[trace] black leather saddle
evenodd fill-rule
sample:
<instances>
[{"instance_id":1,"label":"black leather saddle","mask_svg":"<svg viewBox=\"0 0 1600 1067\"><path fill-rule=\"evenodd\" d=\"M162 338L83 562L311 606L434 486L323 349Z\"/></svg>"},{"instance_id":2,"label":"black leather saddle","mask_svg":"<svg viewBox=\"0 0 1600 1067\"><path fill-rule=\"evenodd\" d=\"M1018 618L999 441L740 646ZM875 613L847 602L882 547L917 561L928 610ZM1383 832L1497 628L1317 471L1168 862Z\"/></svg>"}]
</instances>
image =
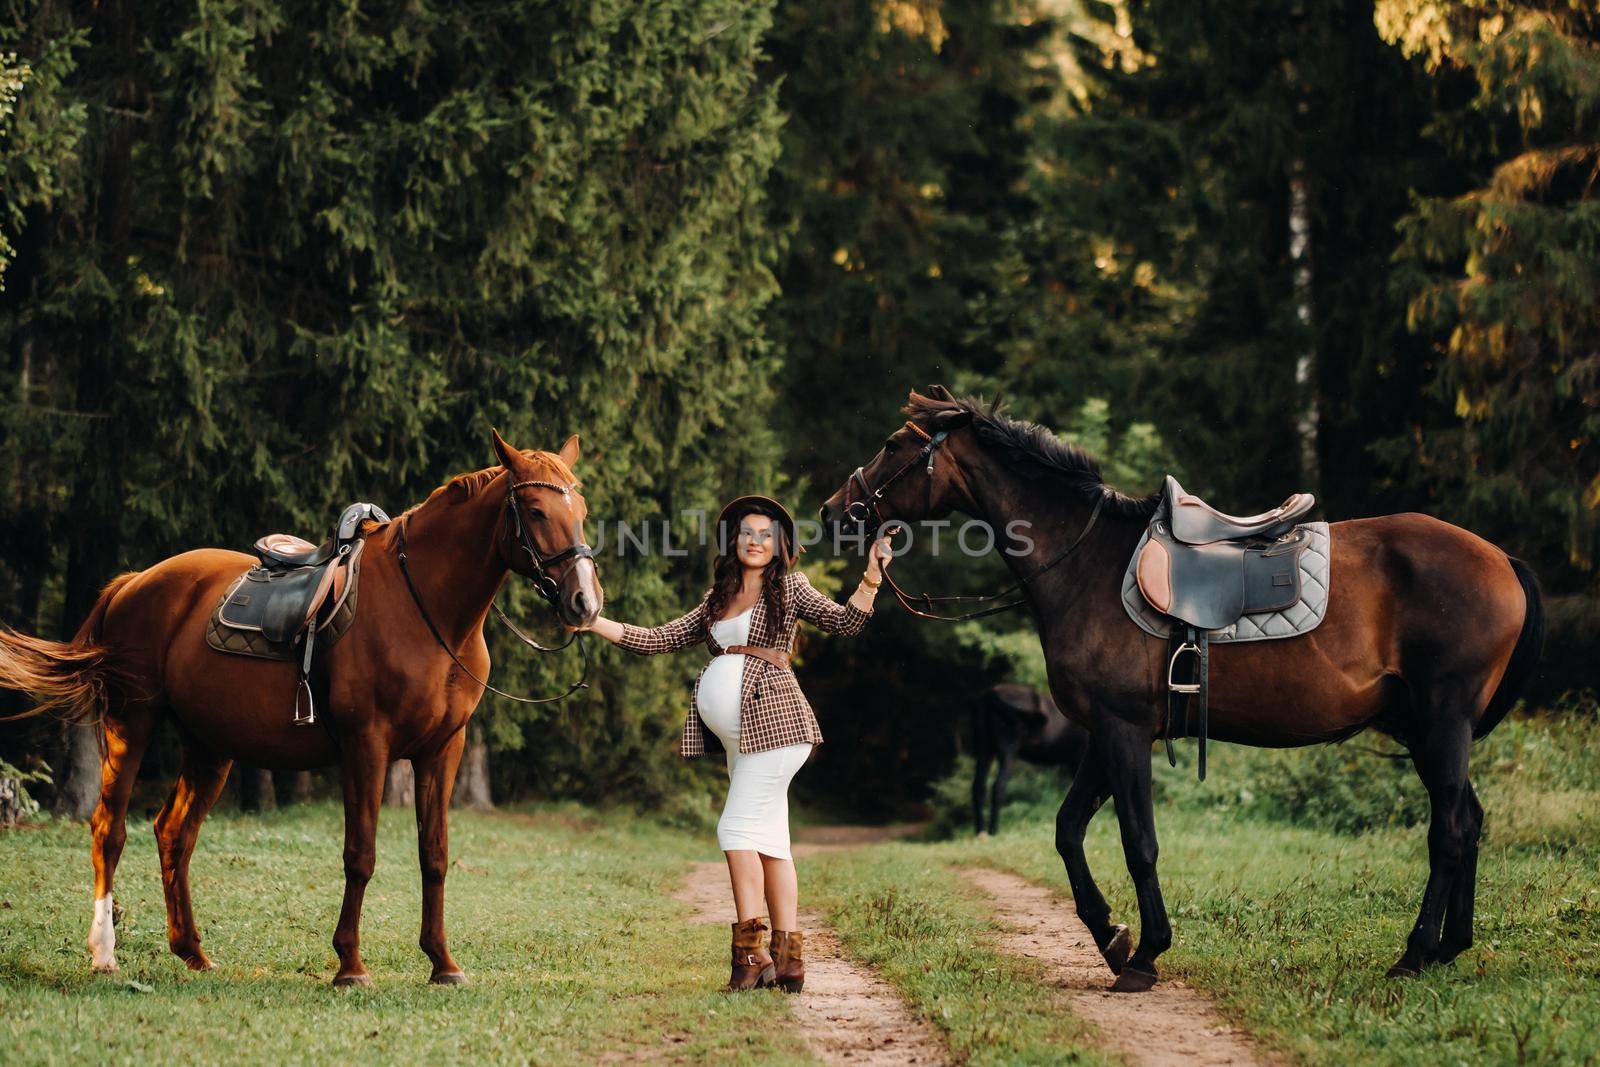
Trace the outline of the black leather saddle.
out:
<instances>
[{"instance_id":1,"label":"black leather saddle","mask_svg":"<svg viewBox=\"0 0 1600 1067\"><path fill-rule=\"evenodd\" d=\"M389 521L389 515L370 503L355 503L345 508L330 535L320 546L290 534L270 534L258 539L253 548L261 562L244 573L231 585L213 615L207 634L207 643L219 651L271 659L300 661L300 686L296 692L294 718L296 725L316 722L309 680L315 649L331 645L353 623L360 558L365 542L359 532L363 520ZM305 692L305 715L301 714L301 691Z\"/></svg>"},{"instance_id":2,"label":"black leather saddle","mask_svg":"<svg viewBox=\"0 0 1600 1067\"><path fill-rule=\"evenodd\" d=\"M1135 572L1140 591L1155 609L1202 630L1220 629L1238 621L1242 615L1285 609L1300 599L1300 557L1310 538L1294 524L1316 504L1312 494L1296 493L1274 510L1243 519L1216 511L1199 498L1185 492L1173 477L1167 476L1162 501L1150 523L1149 536L1139 554Z\"/></svg>"},{"instance_id":3,"label":"black leather saddle","mask_svg":"<svg viewBox=\"0 0 1600 1067\"><path fill-rule=\"evenodd\" d=\"M1171 737L1192 734L1199 739L1197 774L1203 782L1207 767L1209 632L1233 625L1246 615L1287 609L1301 599L1301 557L1310 542L1309 532L1295 524L1312 510L1316 499L1309 493L1294 493L1275 509L1245 518L1222 513L1187 491L1169 474L1133 567L1138 588L1150 605L1182 624L1173 627L1166 669L1167 717L1163 732L1170 761L1175 763Z\"/></svg>"}]
</instances>

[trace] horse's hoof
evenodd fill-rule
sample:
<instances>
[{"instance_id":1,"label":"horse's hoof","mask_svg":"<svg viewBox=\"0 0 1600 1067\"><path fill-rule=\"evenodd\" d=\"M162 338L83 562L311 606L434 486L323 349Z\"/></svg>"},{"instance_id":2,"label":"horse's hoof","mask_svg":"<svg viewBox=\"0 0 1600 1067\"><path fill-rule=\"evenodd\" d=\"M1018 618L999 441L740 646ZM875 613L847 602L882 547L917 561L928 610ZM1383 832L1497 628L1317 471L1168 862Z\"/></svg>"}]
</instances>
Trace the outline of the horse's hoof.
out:
<instances>
[{"instance_id":1,"label":"horse's hoof","mask_svg":"<svg viewBox=\"0 0 1600 1067\"><path fill-rule=\"evenodd\" d=\"M193 971L207 971L215 969L215 966L204 953L197 952L181 957L188 968Z\"/></svg>"},{"instance_id":2,"label":"horse's hoof","mask_svg":"<svg viewBox=\"0 0 1600 1067\"><path fill-rule=\"evenodd\" d=\"M1157 983L1157 977L1155 973L1129 966L1125 966L1111 987L1111 991L1122 993L1133 993L1147 991Z\"/></svg>"},{"instance_id":3,"label":"horse's hoof","mask_svg":"<svg viewBox=\"0 0 1600 1067\"><path fill-rule=\"evenodd\" d=\"M1420 971L1402 960L1391 967L1385 975L1389 978L1416 978L1420 976Z\"/></svg>"},{"instance_id":4,"label":"horse's hoof","mask_svg":"<svg viewBox=\"0 0 1600 1067\"><path fill-rule=\"evenodd\" d=\"M1132 942L1128 927L1124 924L1117 924L1113 929L1112 937L1100 951L1114 975L1121 975L1132 951Z\"/></svg>"},{"instance_id":5,"label":"horse's hoof","mask_svg":"<svg viewBox=\"0 0 1600 1067\"><path fill-rule=\"evenodd\" d=\"M463 971L456 970L435 974L430 977L430 983L440 985L467 985L467 977Z\"/></svg>"},{"instance_id":6,"label":"horse's hoof","mask_svg":"<svg viewBox=\"0 0 1600 1067\"><path fill-rule=\"evenodd\" d=\"M116 961L103 964L97 963L92 966L93 973L100 974L116 974L120 969Z\"/></svg>"},{"instance_id":7,"label":"horse's hoof","mask_svg":"<svg viewBox=\"0 0 1600 1067\"><path fill-rule=\"evenodd\" d=\"M337 988L364 987L369 987L373 984L370 975L364 973L346 974L337 975L333 980L333 986Z\"/></svg>"}]
</instances>

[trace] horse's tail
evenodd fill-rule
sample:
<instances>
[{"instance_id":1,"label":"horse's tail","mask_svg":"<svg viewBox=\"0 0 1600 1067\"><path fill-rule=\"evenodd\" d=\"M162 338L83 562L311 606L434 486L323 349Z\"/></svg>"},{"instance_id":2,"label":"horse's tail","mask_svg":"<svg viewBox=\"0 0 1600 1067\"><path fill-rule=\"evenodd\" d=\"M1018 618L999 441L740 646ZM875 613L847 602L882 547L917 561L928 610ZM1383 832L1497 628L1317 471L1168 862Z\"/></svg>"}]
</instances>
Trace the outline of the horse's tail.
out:
<instances>
[{"instance_id":1,"label":"horse's tail","mask_svg":"<svg viewBox=\"0 0 1600 1067\"><path fill-rule=\"evenodd\" d=\"M111 661L111 650L99 642L101 626L110 601L138 572L128 572L117 577L105 586L78 632L70 642L59 642L26 635L0 625L0 687L25 692L36 702L34 707L20 714L6 717L5 722L50 712L75 723L99 722L105 709L107 681L118 672Z\"/></svg>"},{"instance_id":2,"label":"horse's tail","mask_svg":"<svg viewBox=\"0 0 1600 1067\"><path fill-rule=\"evenodd\" d=\"M1507 557L1525 593L1526 607L1524 621L1501 680L1474 730L1474 740L1487 735L1508 713L1525 690L1541 657L1546 633L1546 618L1543 596L1537 576L1527 564L1514 557Z\"/></svg>"}]
</instances>

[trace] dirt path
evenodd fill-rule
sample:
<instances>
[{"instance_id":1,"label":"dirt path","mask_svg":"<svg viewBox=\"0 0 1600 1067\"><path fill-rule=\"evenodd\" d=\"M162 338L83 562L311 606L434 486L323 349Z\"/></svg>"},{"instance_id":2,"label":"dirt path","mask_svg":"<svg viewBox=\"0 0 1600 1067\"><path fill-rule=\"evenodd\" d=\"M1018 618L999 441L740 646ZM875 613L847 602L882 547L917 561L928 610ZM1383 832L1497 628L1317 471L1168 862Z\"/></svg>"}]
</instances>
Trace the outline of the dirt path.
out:
<instances>
[{"instance_id":1,"label":"dirt path","mask_svg":"<svg viewBox=\"0 0 1600 1067\"><path fill-rule=\"evenodd\" d=\"M1206 995L1167 978L1146 993L1122 994L1108 992L1111 975L1087 930L1073 912L1071 905L1044 888L1015 875L991 869L963 870L969 881L991 899L994 918L1006 929L1001 946L1008 952L1037 959L1045 965L1051 979L1066 990L1071 1009L1102 1032L1105 1047L1141 1067L1253 1067L1274 1062L1240 1031L1220 1018Z\"/></svg>"},{"instance_id":2,"label":"dirt path","mask_svg":"<svg viewBox=\"0 0 1600 1067\"><path fill-rule=\"evenodd\" d=\"M917 1017L890 984L865 967L848 960L834 934L814 912L802 911L799 922L805 933L806 980L803 992L788 998L801 1034L814 1054L827 1063L856 1065L945 1064L953 1061L934 1028ZM731 900L726 866L720 862L697 863L677 897L693 909L693 921L721 924L725 931L731 921ZM824 850L853 847L893 837L892 829L852 828L819 828L800 835L794 850L800 856Z\"/></svg>"}]
</instances>

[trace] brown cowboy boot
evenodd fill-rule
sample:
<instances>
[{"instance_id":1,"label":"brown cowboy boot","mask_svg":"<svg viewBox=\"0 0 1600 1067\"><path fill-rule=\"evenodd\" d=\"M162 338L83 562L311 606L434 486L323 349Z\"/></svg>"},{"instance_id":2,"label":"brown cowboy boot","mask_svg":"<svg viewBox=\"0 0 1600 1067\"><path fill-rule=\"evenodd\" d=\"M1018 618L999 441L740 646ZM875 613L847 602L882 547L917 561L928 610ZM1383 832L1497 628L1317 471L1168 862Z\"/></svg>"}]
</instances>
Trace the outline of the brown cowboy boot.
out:
<instances>
[{"instance_id":1,"label":"brown cowboy boot","mask_svg":"<svg viewBox=\"0 0 1600 1067\"><path fill-rule=\"evenodd\" d=\"M732 924L732 968L726 990L733 991L772 986L775 976L775 967L771 956L762 945L762 933L769 929L759 916Z\"/></svg>"},{"instance_id":2,"label":"brown cowboy boot","mask_svg":"<svg viewBox=\"0 0 1600 1067\"><path fill-rule=\"evenodd\" d=\"M775 963L775 983L787 993L798 993L802 991L804 983L803 932L797 931L783 931L773 930L772 935L772 953Z\"/></svg>"}]
</instances>

